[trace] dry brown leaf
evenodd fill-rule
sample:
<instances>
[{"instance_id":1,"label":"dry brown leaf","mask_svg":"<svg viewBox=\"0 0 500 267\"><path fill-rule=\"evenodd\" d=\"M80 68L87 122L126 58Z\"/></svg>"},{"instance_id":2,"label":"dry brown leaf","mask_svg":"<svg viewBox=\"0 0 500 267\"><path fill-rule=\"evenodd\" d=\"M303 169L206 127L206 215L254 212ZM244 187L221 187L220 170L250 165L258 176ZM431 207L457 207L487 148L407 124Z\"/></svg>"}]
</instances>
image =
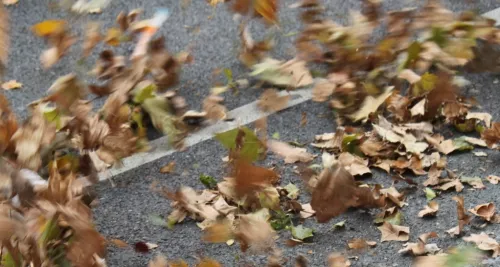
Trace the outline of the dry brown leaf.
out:
<instances>
[{"instance_id":1,"label":"dry brown leaf","mask_svg":"<svg viewBox=\"0 0 500 267\"><path fill-rule=\"evenodd\" d=\"M228 241L229 240L234 238L234 231L232 226L229 220L221 220L223 221L219 221L204 229L204 233L203 240L207 242L214 243L224 243Z\"/></svg>"},{"instance_id":2,"label":"dry brown leaf","mask_svg":"<svg viewBox=\"0 0 500 267\"><path fill-rule=\"evenodd\" d=\"M175 168L176 163L174 162L176 161L171 161L160 169L160 173L168 173L166 174L173 172Z\"/></svg>"},{"instance_id":3,"label":"dry brown leaf","mask_svg":"<svg viewBox=\"0 0 500 267\"><path fill-rule=\"evenodd\" d=\"M394 225L391 224L387 222L384 222L382 226L378 227L378 228L382 235L381 236L381 242L390 241L408 241L409 237L409 227Z\"/></svg>"},{"instance_id":4,"label":"dry brown leaf","mask_svg":"<svg viewBox=\"0 0 500 267\"><path fill-rule=\"evenodd\" d=\"M491 220L495 214L495 206L492 202L478 205L472 209L468 209L470 210L468 211L475 215L480 217L487 221L491 221Z\"/></svg>"},{"instance_id":5,"label":"dry brown leaf","mask_svg":"<svg viewBox=\"0 0 500 267\"><path fill-rule=\"evenodd\" d=\"M425 181L423 183L424 186L435 185L439 184L440 182L439 178L440 178L442 171L442 169L437 168L437 164L433 164L429 170L428 175L428 179Z\"/></svg>"},{"instance_id":6,"label":"dry brown leaf","mask_svg":"<svg viewBox=\"0 0 500 267\"><path fill-rule=\"evenodd\" d=\"M118 239L110 239L111 244L112 243L116 246L120 248L125 248L129 246L125 241Z\"/></svg>"},{"instance_id":7,"label":"dry brown leaf","mask_svg":"<svg viewBox=\"0 0 500 267\"><path fill-rule=\"evenodd\" d=\"M368 160L364 160L361 158L357 156L347 152L346 152L339 154L338 160L343 167L352 175L354 176L367 174L371 174L371 172L369 168L368 167Z\"/></svg>"},{"instance_id":8,"label":"dry brown leaf","mask_svg":"<svg viewBox=\"0 0 500 267\"><path fill-rule=\"evenodd\" d=\"M302 148L294 147L286 143L273 140L267 141L267 148L274 153L284 158L284 162L287 163L303 162L306 163L311 161L315 158L312 154L308 153L306 148Z\"/></svg>"},{"instance_id":9,"label":"dry brown leaf","mask_svg":"<svg viewBox=\"0 0 500 267\"><path fill-rule=\"evenodd\" d=\"M413 117L421 115L423 116L425 113L425 108L427 100L424 98L416 104L410 109L411 116Z\"/></svg>"},{"instance_id":10,"label":"dry brown leaf","mask_svg":"<svg viewBox=\"0 0 500 267\"><path fill-rule=\"evenodd\" d=\"M471 236L467 237L463 237L463 240L467 242L471 242L475 243L477 247L481 250L488 251L492 251L492 257L495 258L499 256L500 252L500 246L496 240L488 236L486 233L482 232L481 234L471 234Z\"/></svg>"},{"instance_id":11,"label":"dry brown leaf","mask_svg":"<svg viewBox=\"0 0 500 267\"><path fill-rule=\"evenodd\" d=\"M354 121L366 121L366 120L370 114L377 111L378 109L391 95L394 88L393 86L385 88L385 89L383 93L376 97L370 96L370 95L366 97L365 98L359 109L354 113L350 114L349 117Z\"/></svg>"},{"instance_id":12,"label":"dry brown leaf","mask_svg":"<svg viewBox=\"0 0 500 267\"><path fill-rule=\"evenodd\" d=\"M500 177L495 175L489 175L486 179L492 184L498 184L500 180Z\"/></svg>"},{"instance_id":13,"label":"dry brown leaf","mask_svg":"<svg viewBox=\"0 0 500 267\"><path fill-rule=\"evenodd\" d=\"M227 110L225 106L220 103L223 101L223 98L218 96L213 96L213 95L204 99L203 104L203 111L206 112L206 117L214 121L222 120L226 118L227 114Z\"/></svg>"},{"instance_id":14,"label":"dry brown leaf","mask_svg":"<svg viewBox=\"0 0 500 267\"><path fill-rule=\"evenodd\" d=\"M316 212L316 217L319 222L323 223L343 213L350 207L354 207L359 204L361 190L357 186L351 174L339 163L335 162L331 168L325 168L318 178L318 182L313 191L312 195L311 206ZM331 205L331 203L339 203L336 205ZM374 200L372 195L370 200ZM366 194L366 190L362 192ZM362 205L367 203L361 203Z\"/></svg>"},{"instance_id":15,"label":"dry brown leaf","mask_svg":"<svg viewBox=\"0 0 500 267\"><path fill-rule=\"evenodd\" d=\"M90 54L93 48L101 41L102 37L100 31L100 24L95 22L92 22L87 25L85 32L85 37L83 43L83 57L88 57Z\"/></svg>"},{"instance_id":16,"label":"dry brown leaf","mask_svg":"<svg viewBox=\"0 0 500 267\"><path fill-rule=\"evenodd\" d=\"M435 187L435 189L441 190L445 191L450 189L454 187L456 192L460 192L462 191L464 187L460 180L459 179L455 179L453 180L443 184L438 187Z\"/></svg>"},{"instance_id":17,"label":"dry brown leaf","mask_svg":"<svg viewBox=\"0 0 500 267\"><path fill-rule=\"evenodd\" d=\"M435 201L431 201L425 206L423 210L419 211L418 216L419 217L434 216L435 216L437 212L439 209L439 204Z\"/></svg>"},{"instance_id":18,"label":"dry brown leaf","mask_svg":"<svg viewBox=\"0 0 500 267\"><path fill-rule=\"evenodd\" d=\"M312 95L312 100L318 102L323 102L327 101L334 92L336 87L336 84L331 82L327 80L320 80L322 81L317 82L313 88Z\"/></svg>"},{"instance_id":19,"label":"dry brown leaf","mask_svg":"<svg viewBox=\"0 0 500 267\"><path fill-rule=\"evenodd\" d=\"M494 146L493 145L499 141L500 141L500 123L498 122L493 122L491 128L490 128L487 129L482 132L481 137L486 143L490 148Z\"/></svg>"},{"instance_id":20,"label":"dry brown leaf","mask_svg":"<svg viewBox=\"0 0 500 267\"><path fill-rule=\"evenodd\" d=\"M275 246L275 241L276 233L268 222L267 222L269 215L268 211L265 209L252 213L240 216L240 220L236 232L236 239L240 242L241 250L244 252L248 250L258 253L267 252Z\"/></svg>"},{"instance_id":21,"label":"dry brown leaf","mask_svg":"<svg viewBox=\"0 0 500 267\"><path fill-rule=\"evenodd\" d=\"M313 78L309 70L306 65L306 62L296 58L288 61L284 63L280 66L280 71L284 73L291 76L292 82L292 86L296 88L307 86L313 84Z\"/></svg>"},{"instance_id":22,"label":"dry brown leaf","mask_svg":"<svg viewBox=\"0 0 500 267\"><path fill-rule=\"evenodd\" d=\"M299 214L300 214L300 217L304 219L307 218L314 216L316 212L312 209L312 207L310 203L306 203L308 204L303 204L301 205L301 209L302 209Z\"/></svg>"},{"instance_id":23,"label":"dry brown leaf","mask_svg":"<svg viewBox=\"0 0 500 267\"><path fill-rule=\"evenodd\" d=\"M484 122L486 127L488 128L491 127L491 123L492 115L488 113L472 112L468 112L466 116L466 119L476 119Z\"/></svg>"},{"instance_id":24,"label":"dry brown leaf","mask_svg":"<svg viewBox=\"0 0 500 267\"><path fill-rule=\"evenodd\" d=\"M402 246L406 247L398 251L398 253L410 253L413 255L418 256L426 254L430 252L430 248L433 248L433 250L439 250L435 244L430 244L428 245L433 245L432 247L426 245L428 239L430 238L434 238L438 237L437 233L435 232L428 232L430 233L425 233L419 236L418 242L416 243L407 243Z\"/></svg>"},{"instance_id":25,"label":"dry brown leaf","mask_svg":"<svg viewBox=\"0 0 500 267\"><path fill-rule=\"evenodd\" d=\"M7 90L18 89L22 87L23 85L24 84L20 83L15 80L11 80L7 82L6 82L1 85L2 89Z\"/></svg>"},{"instance_id":26,"label":"dry brown leaf","mask_svg":"<svg viewBox=\"0 0 500 267\"><path fill-rule=\"evenodd\" d=\"M454 227L451 229L447 230L447 234L448 233L453 236L458 235L462 232L463 227L469 223L471 219L471 218L467 213L464 206L464 200L463 196L455 196L452 198L457 204L457 205L458 226Z\"/></svg>"},{"instance_id":27,"label":"dry brown leaf","mask_svg":"<svg viewBox=\"0 0 500 267\"><path fill-rule=\"evenodd\" d=\"M3 0L3 2L2 0L3 4L7 6L16 4L20 1L18 0Z\"/></svg>"},{"instance_id":28,"label":"dry brown leaf","mask_svg":"<svg viewBox=\"0 0 500 267\"><path fill-rule=\"evenodd\" d=\"M351 266L351 262L342 255L343 254L337 253L333 253L328 256L328 267L349 267Z\"/></svg>"},{"instance_id":29,"label":"dry brown leaf","mask_svg":"<svg viewBox=\"0 0 500 267\"><path fill-rule=\"evenodd\" d=\"M373 241L369 241L362 239L356 238L349 241L348 242L348 247L351 249L359 250L361 249L365 249L369 247L373 247L376 246L377 242Z\"/></svg>"},{"instance_id":30,"label":"dry brown leaf","mask_svg":"<svg viewBox=\"0 0 500 267\"><path fill-rule=\"evenodd\" d=\"M409 69L404 69L398 74L398 78L404 79L405 80L412 84L416 83L421 80L421 76L417 74L413 71Z\"/></svg>"},{"instance_id":31,"label":"dry brown leaf","mask_svg":"<svg viewBox=\"0 0 500 267\"><path fill-rule=\"evenodd\" d=\"M239 197L242 197L246 195L254 192L259 191L265 187L270 185L276 182L279 176L273 171L265 168L252 165L252 164L240 159L235 162L233 166L232 172L232 176L235 180L234 189L235 194Z\"/></svg>"},{"instance_id":32,"label":"dry brown leaf","mask_svg":"<svg viewBox=\"0 0 500 267\"><path fill-rule=\"evenodd\" d=\"M279 91L275 89L266 89L260 97L258 103L258 105L261 110L265 112L271 111L272 112L278 111L285 108L287 104L290 99L290 95L285 95L281 96L279 95Z\"/></svg>"}]
</instances>

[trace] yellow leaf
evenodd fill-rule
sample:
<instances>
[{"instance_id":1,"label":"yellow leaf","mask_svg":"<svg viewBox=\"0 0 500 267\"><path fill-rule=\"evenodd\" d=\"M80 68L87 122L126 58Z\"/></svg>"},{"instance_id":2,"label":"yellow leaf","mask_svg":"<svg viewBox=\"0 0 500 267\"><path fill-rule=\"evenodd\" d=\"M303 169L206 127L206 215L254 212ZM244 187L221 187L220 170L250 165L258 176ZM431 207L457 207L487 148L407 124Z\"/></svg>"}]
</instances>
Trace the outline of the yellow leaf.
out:
<instances>
[{"instance_id":1,"label":"yellow leaf","mask_svg":"<svg viewBox=\"0 0 500 267\"><path fill-rule=\"evenodd\" d=\"M254 6L255 12L264 18L266 22L270 23L271 24L277 24L277 0L255 0L254 2Z\"/></svg>"},{"instance_id":2,"label":"yellow leaf","mask_svg":"<svg viewBox=\"0 0 500 267\"><path fill-rule=\"evenodd\" d=\"M3 4L7 6L16 4L16 2L17 4L19 0L3 0Z\"/></svg>"},{"instance_id":3,"label":"yellow leaf","mask_svg":"<svg viewBox=\"0 0 500 267\"><path fill-rule=\"evenodd\" d=\"M2 89L7 90L18 89L22 87L22 83L20 83L15 80L11 80L7 82L6 82L1 85Z\"/></svg>"},{"instance_id":4,"label":"yellow leaf","mask_svg":"<svg viewBox=\"0 0 500 267\"><path fill-rule=\"evenodd\" d=\"M52 34L57 33L64 29L66 22L62 20L47 20L37 24L32 27L32 31L38 36L41 37L45 37Z\"/></svg>"},{"instance_id":5,"label":"yellow leaf","mask_svg":"<svg viewBox=\"0 0 500 267\"><path fill-rule=\"evenodd\" d=\"M106 35L105 42L109 45L114 46L118 46L120 43L121 34L122 34L121 30L117 28L109 28Z\"/></svg>"}]
</instances>

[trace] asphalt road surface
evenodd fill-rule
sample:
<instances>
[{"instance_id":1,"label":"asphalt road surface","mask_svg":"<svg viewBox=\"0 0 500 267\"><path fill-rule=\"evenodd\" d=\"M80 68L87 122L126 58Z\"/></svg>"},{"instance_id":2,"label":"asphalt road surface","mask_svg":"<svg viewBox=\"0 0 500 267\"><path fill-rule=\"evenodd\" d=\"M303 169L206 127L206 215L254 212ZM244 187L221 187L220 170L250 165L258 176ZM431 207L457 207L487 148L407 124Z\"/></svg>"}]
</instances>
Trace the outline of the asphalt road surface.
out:
<instances>
[{"instance_id":1,"label":"asphalt road surface","mask_svg":"<svg viewBox=\"0 0 500 267\"><path fill-rule=\"evenodd\" d=\"M130 244L140 241L155 243L160 246L148 254L137 253L131 248L109 247L108 266L145 266L158 252L170 259L183 259L192 264L196 255L210 256L218 260L225 266L264 266L266 260L265 256L247 255L239 252L238 245L206 244L201 239L201 231L193 221L187 221L169 230L153 224L148 220L151 215L167 216L170 210L170 202L149 189L154 179L171 188L187 185L199 189L203 187L198 178L201 173L222 179L225 173L222 159L228 152L214 140L207 140L190 147L184 152L174 153L115 176L114 187L108 182L103 182L98 186L99 204L95 209L95 221L100 232L108 238L118 238ZM194 0L186 7L178 0L124 1L112 0L110 6L101 14L79 19L80 24L86 20L102 21L105 27L112 25L117 14L123 10L144 9L144 18L151 17L158 7L168 7L173 14L159 32L166 36L168 48L175 52L191 47L195 61L183 69L182 80L178 89L192 108L199 108L201 102L215 82L225 82L222 75L213 78L212 71L218 68L230 68L237 78L244 78L247 72L237 60L237 25L225 6L219 6L215 11L202 0ZM11 15L12 33L12 45L6 79L15 79L24 84L22 89L5 92L20 117L26 116L25 105L43 96L54 80L76 68L81 49L77 46L71 49L71 53L49 70L43 70L39 62L39 56L45 47L43 40L31 35L30 26L46 19L67 18L67 14L52 11L44 1L21 0L16 6L7 7ZM278 242L289 262L287 266L293 266L293 259L299 255L306 256L311 266L325 266L328 254L335 251L344 252L347 248L347 241L353 238L362 238L379 242L376 247L362 252L347 251L348 255L360 257L352 262L353 266L410 266L413 258L395 253L402 247L400 242L379 243L380 233L372 221L374 211L364 212L355 210L346 213L327 224L318 224L312 219L306 221L305 226L315 229L315 236L312 243L289 248L283 242L291 235L286 231L281 232ZM279 132L281 140L310 143L316 134L334 131L336 127L331 112L325 104L308 101L269 116L269 133ZM410 227L410 241L415 242L419 235L432 230L439 233L440 238L435 240L439 247L444 248L461 244L461 239L450 237L443 232L457 224L455 204L450 198L456 193L444 193L438 199L441 208L436 219L426 220L417 217L418 211L425 206L424 192L418 191L407 192L409 205L403 209L405 225ZM465 76L473 83L465 90L469 96L475 96L485 112L489 112L497 119L500 115L499 76L494 74L474 74ZM455 154L449 157L449 166L464 175L484 177L491 174L500 175L497 165L500 160L500 154L486 149L487 159L476 157L471 153ZM275 32L277 44L272 56L283 59L293 57L293 32L298 31L300 26L297 22L297 11L286 7L295 1L281 1L280 29ZM463 192L467 209L482 203L493 202L499 207L500 187L486 183L487 189ZM455 11L473 9L483 13L500 7L498 0L483 1L447 0L444 5ZM346 22L348 11L359 9L359 1L331 0L326 3L328 13L335 21ZM226 106L231 110L253 101L261 94L262 89L250 88L236 95L226 94ZM283 167L282 161L270 154L263 165L270 166L277 163L280 167L282 183L294 182L302 189L302 182L290 166ZM417 1L405 0L393 0L382 3L387 10L414 6ZM391 179L381 172L375 172L369 182L390 185ZM160 174L159 169L170 161L176 161L176 172L171 174ZM332 224L346 219L346 229L332 231ZM490 225L482 231L500 234L500 225ZM303 111L307 114L308 122L305 127L299 126ZM115 49L120 53L130 52L132 47L125 45ZM305 204L308 200L308 193L302 193L300 201ZM465 234L475 233L479 230L466 227ZM91 66L96 57L90 57L87 66ZM500 266L500 261L492 261L491 266ZM426 178L416 178L420 182Z\"/></svg>"}]
</instances>

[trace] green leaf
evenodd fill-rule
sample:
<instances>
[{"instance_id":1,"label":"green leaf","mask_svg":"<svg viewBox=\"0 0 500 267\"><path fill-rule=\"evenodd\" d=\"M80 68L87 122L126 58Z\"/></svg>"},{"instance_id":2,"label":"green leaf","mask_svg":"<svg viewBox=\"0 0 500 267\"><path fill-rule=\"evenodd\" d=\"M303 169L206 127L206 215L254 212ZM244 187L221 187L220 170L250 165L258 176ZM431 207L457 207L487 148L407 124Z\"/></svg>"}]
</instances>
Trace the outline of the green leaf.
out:
<instances>
[{"instance_id":1,"label":"green leaf","mask_svg":"<svg viewBox=\"0 0 500 267\"><path fill-rule=\"evenodd\" d=\"M168 136L170 143L173 144L179 140L179 136L181 132L175 127L175 122L176 118L171 112L168 100L162 97L157 96L153 98L146 98L142 104L143 109L148 113L152 121L154 127L164 134Z\"/></svg>"},{"instance_id":2,"label":"green leaf","mask_svg":"<svg viewBox=\"0 0 500 267\"><path fill-rule=\"evenodd\" d=\"M10 253L7 251L2 255L1 266L8 267L22 267L17 265L16 266L16 262ZM22 259L20 259L21 261L22 263Z\"/></svg>"},{"instance_id":3,"label":"green leaf","mask_svg":"<svg viewBox=\"0 0 500 267\"><path fill-rule=\"evenodd\" d=\"M441 28L435 27L432 29L431 36L429 39L430 41L435 42L438 46L442 47L447 43L446 32Z\"/></svg>"},{"instance_id":4,"label":"green leaf","mask_svg":"<svg viewBox=\"0 0 500 267\"><path fill-rule=\"evenodd\" d=\"M42 110L45 120L56 125L56 129L59 130L62 128L61 115L58 110L54 107L52 107L45 106Z\"/></svg>"},{"instance_id":5,"label":"green leaf","mask_svg":"<svg viewBox=\"0 0 500 267\"><path fill-rule=\"evenodd\" d=\"M227 68L226 68L223 70L225 77L226 75L227 83L230 84L233 82L233 75L231 70Z\"/></svg>"},{"instance_id":6,"label":"green leaf","mask_svg":"<svg viewBox=\"0 0 500 267\"><path fill-rule=\"evenodd\" d=\"M57 225L57 221L56 217L46 221L44 225L42 227L42 232L41 236L39 240L39 243L43 246L47 245L49 242L59 237L61 230L58 224Z\"/></svg>"},{"instance_id":7,"label":"green leaf","mask_svg":"<svg viewBox=\"0 0 500 267\"><path fill-rule=\"evenodd\" d=\"M408 68L408 66L414 63L419 57L419 55L421 51L422 50L421 45L419 42L414 42L408 47L407 52L407 57L403 64L400 66L400 70L407 68Z\"/></svg>"},{"instance_id":8,"label":"green leaf","mask_svg":"<svg viewBox=\"0 0 500 267\"><path fill-rule=\"evenodd\" d=\"M258 138L253 131L246 127L241 127L225 132L216 134L215 139L219 141L225 147L230 150L236 149L236 139L240 130L244 136L243 139L243 143L242 147L240 151L240 156L248 160L253 161L258 160L259 156L264 150L262 143Z\"/></svg>"},{"instance_id":9,"label":"green leaf","mask_svg":"<svg viewBox=\"0 0 500 267\"><path fill-rule=\"evenodd\" d=\"M421 80L416 83L412 88L412 93L414 97L420 96L431 91L435 88L438 78L435 74L426 73L421 76Z\"/></svg>"},{"instance_id":10,"label":"green leaf","mask_svg":"<svg viewBox=\"0 0 500 267\"><path fill-rule=\"evenodd\" d=\"M313 237L313 229L304 227L303 225L300 225L296 227L295 226L291 226L291 232L292 236L296 239L303 240L308 238Z\"/></svg>"},{"instance_id":11,"label":"green leaf","mask_svg":"<svg viewBox=\"0 0 500 267\"><path fill-rule=\"evenodd\" d=\"M465 140L464 137L459 137L461 138L456 138L452 141L455 148L457 148L454 150L462 151L466 151L475 149L474 148L474 146Z\"/></svg>"},{"instance_id":12,"label":"green leaf","mask_svg":"<svg viewBox=\"0 0 500 267\"><path fill-rule=\"evenodd\" d=\"M479 263L481 256L481 254L476 248L468 246L466 247L462 247L452 253L447 255L446 258L445 267L462 267L467 266L474 265Z\"/></svg>"},{"instance_id":13,"label":"green leaf","mask_svg":"<svg viewBox=\"0 0 500 267\"><path fill-rule=\"evenodd\" d=\"M298 187L294 184L292 183L290 183L283 188L288 192L287 197L291 199L297 199L298 195L299 195L299 191Z\"/></svg>"},{"instance_id":14,"label":"green leaf","mask_svg":"<svg viewBox=\"0 0 500 267\"><path fill-rule=\"evenodd\" d=\"M202 184L209 189L213 189L217 187L217 183L216 179L210 176L203 174L201 174L199 178Z\"/></svg>"},{"instance_id":15,"label":"green leaf","mask_svg":"<svg viewBox=\"0 0 500 267\"><path fill-rule=\"evenodd\" d=\"M276 188L272 187L266 187L265 189L258 193L259 202L263 208L265 208L277 211L280 210L280 196Z\"/></svg>"},{"instance_id":16,"label":"green leaf","mask_svg":"<svg viewBox=\"0 0 500 267\"><path fill-rule=\"evenodd\" d=\"M433 199L437 196L435 192L435 191L428 187L426 187L424 191L425 191L427 201L431 201Z\"/></svg>"},{"instance_id":17,"label":"green leaf","mask_svg":"<svg viewBox=\"0 0 500 267\"><path fill-rule=\"evenodd\" d=\"M343 228L345 227L345 223L346 221L344 220L339 222L338 222L333 225L332 228L334 230L338 229Z\"/></svg>"},{"instance_id":18,"label":"green leaf","mask_svg":"<svg viewBox=\"0 0 500 267\"><path fill-rule=\"evenodd\" d=\"M342 142L342 151L350 153L361 157L365 157L363 153L359 147L359 135L357 134L345 134L343 139Z\"/></svg>"},{"instance_id":19,"label":"green leaf","mask_svg":"<svg viewBox=\"0 0 500 267\"><path fill-rule=\"evenodd\" d=\"M157 226L168 227L167 221L159 215L155 214L153 214L149 216L149 220L152 224Z\"/></svg>"},{"instance_id":20,"label":"green leaf","mask_svg":"<svg viewBox=\"0 0 500 267\"><path fill-rule=\"evenodd\" d=\"M291 225L292 221L291 220L291 216L285 212L281 211L278 211L274 213L274 215L270 221L270 224L273 229L277 231L287 228L287 226Z\"/></svg>"},{"instance_id":21,"label":"green leaf","mask_svg":"<svg viewBox=\"0 0 500 267\"><path fill-rule=\"evenodd\" d=\"M157 87L154 83L146 81L140 83L134 88L132 92L134 96L132 101L138 104L141 104L147 99L155 97L155 93L157 89Z\"/></svg>"},{"instance_id":22,"label":"green leaf","mask_svg":"<svg viewBox=\"0 0 500 267\"><path fill-rule=\"evenodd\" d=\"M280 133L279 132L275 132L274 134L273 132L272 138L278 140L280 139Z\"/></svg>"},{"instance_id":23,"label":"green leaf","mask_svg":"<svg viewBox=\"0 0 500 267\"><path fill-rule=\"evenodd\" d=\"M270 59L266 59L262 62L252 66L253 71L249 74L252 76L257 76L260 80L271 83L275 85L282 86L288 86L292 85L293 80L291 76L284 74L281 70L281 62L276 60Z\"/></svg>"},{"instance_id":24,"label":"green leaf","mask_svg":"<svg viewBox=\"0 0 500 267\"><path fill-rule=\"evenodd\" d=\"M403 220L403 214L398 209L398 211L391 215L385 218L384 217L384 221L389 223L393 225L401 225Z\"/></svg>"}]
</instances>

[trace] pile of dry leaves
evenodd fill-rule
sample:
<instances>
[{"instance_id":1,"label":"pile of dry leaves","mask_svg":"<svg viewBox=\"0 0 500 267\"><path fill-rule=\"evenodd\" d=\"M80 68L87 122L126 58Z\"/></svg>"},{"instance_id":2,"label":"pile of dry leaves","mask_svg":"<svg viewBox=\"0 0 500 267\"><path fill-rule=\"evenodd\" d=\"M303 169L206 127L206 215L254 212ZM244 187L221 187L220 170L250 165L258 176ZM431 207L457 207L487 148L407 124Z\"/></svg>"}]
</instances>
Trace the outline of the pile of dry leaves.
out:
<instances>
[{"instance_id":1,"label":"pile of dry leaves","mask_svg":"<svg viewBox=\"0 0 500 267\"><path fill-rule=\"evenodd\" d=\"M374 219L381 233L381 241L409 241L409 227L401 225L402 210L407 204L405 194L395 188L361 182L355 179L370 174L373 167L389 173L393 180L425 191L429 203L415 217L436 216L439 209L435 191L455 190L460 193L466 185L478 190L484 188L481 178L459 176L447 167L446 156L456 151L472 150L476 147L495 148L500 139L500 123L492 122L491 114L474 112L475 101L460 95L460 88L468 82L456 74L463 69L489 69L475 60L482 48L500 43L500 32L491 21L468 11L457 16L432 0L422 8L381 13L379 0L364 0L363 12L352 14L352 25L344 26L323 18L324 9L318 0L304 0L291 7L303 9L301 16L305 27L296 42L297 56L287 62L270 58L268 54L273 44L271 40L254 42L249 25L253 18L261 18L269 27L278 23L277 0L232 1L228 3L233 11L244 17L240 27L241 49L239 59L252 70L251 76L272 88L264 91L257 105L264 111L277 111L285 108L290 97L278 91L284 88L291 90L313 84L313 100L330 104L338 116L336 132L317 135L312 147L321 151L322 164L309 165L317 156L296 145L268 139L266 119L256 122L255 130L244 127L217 134L216 138L228 149L227 174L220 182L209 176L199 178L208 189L200 191L185 186L175 190L153 187L172 201L172 211L167 220L169 227L188 218L198 221L206 242L239 243L241 251L268 254L268 266L281 266L285 263L277 244L277 231L288 229L293 237L285 242L292 247L309 241L315 232L301 224L304 220L314 217L322 224L352 208L380 209ZM6 98L0 95L0 174L2 266L105 266L106 240L93 228L91 208L93 197L90 185L99 181L98 173L135 153L148 150L147 129L149 124L168 136L174 146L182 149L182 141L189 131L208 123L227 118L220 94L235 86L248 83L240 80L215 89L203 102L202 111L187 110L186 100L170 89L177 84L182 65L193 60L187 51L173 55L165 47L163 38L153 38L157 30L168 17L168 10L160 9L152 19L139 20L140 10L119 14L115 25L102 35L99 24L89 23L82 48L82 58L86 58L98 43L117 46L124 42L136 42L135 49L129 57L114 54L111 50L102 51L91 73L100 82L87 85L74 73L59 78L49 89L47 96L29 105L30 117L19 123ZM414 266L445 266L449 260L471 262L477 255L467 250L446 251L427 241L438 236L436 232L421 233L417 241L405 243L399 252L418 256ZM45 39L50 47L40 56L44 68L52 67L77 40L66 20L47 20L33 26L33 33ZM278 171L257 165L269 151L283 158L285 164L299 164L298 171L312 197L310 203L299 203L300 189L292 183L281 186ZM484 233L462 238L497 257L500 252L500 244ZM457 226L447 232L453 236L459 235L472 218L465 209L463 197L454 197L457 204ZM6 13L0 5L0 72L5 65L8 42ZM488 223L500 223L493 203L484 203L468 211ZM327 259L331 267L351 266L350 259L345 255L334 253ZM347 242L350 249L366 249L377 244L373 241L355 239ZM315 81L308 67L318 63L329 69L327 74ZM160 257L149 263L152 267L187 266L186 262L170 262ZM447 139L439 132L446 125L468 135ZM96 112L88 98L91 93L96 98L107 97L104 105ZM387 35L374 42L372 34L378 27L387 27ZM203 258L197 266L222 266L212 259ZM93 12L95 8L81 3L74 10ZM403 175L428 176L421 184ZM295 266L307 266L305 258L298 256ZM498 183L499 177L489 176L490 183ZM7 86L11 89L19 85L12 82ZM211 1L211 6L226 1Z\"/></svg>"}]
</instances>

